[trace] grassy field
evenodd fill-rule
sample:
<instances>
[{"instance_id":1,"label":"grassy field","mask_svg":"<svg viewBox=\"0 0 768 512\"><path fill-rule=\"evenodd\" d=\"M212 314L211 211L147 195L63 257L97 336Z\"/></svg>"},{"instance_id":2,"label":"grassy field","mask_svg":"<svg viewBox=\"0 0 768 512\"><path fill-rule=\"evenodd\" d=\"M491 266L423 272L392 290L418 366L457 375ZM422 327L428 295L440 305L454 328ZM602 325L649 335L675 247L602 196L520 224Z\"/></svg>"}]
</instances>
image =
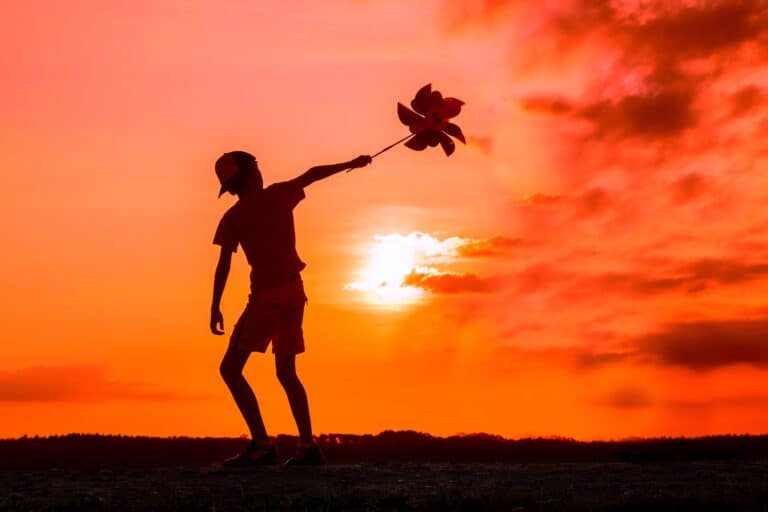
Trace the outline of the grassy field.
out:
<instances>
[{"instance_id":1,"label":"grassy field","mask_svg":"<svg viewBox=\"0 0 768 512\"><path fill-rule=\"evenodd\" d=\"M689 462L635 464L627 463L547 463L529 464L497 463L441 464L392 462L330 465L318 468L290 468L281 466L261 468L218 469L201 466L134 468L1 470L0 475L0 510L88 510L123 511L156 509L182 511L261 510L352 511L409 510L419 511L460 510L554 511L563 510L768 510L768 461Z\"/></svg>"}]
</instances>

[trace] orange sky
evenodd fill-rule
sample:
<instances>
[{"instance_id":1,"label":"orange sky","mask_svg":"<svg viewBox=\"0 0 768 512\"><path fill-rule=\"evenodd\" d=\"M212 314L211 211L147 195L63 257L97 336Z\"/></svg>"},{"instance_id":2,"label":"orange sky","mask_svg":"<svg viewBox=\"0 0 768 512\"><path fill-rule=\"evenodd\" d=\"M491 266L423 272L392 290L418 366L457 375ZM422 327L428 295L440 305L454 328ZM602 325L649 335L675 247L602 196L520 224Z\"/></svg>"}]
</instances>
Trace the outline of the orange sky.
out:
<instances>
[{"instance_id":1,"label":"orange sky","mask_svg":"<svg viewBox=\"0 0 768 512\"><path fill-rule=\"evenodd\" d=\"M241 149L255 153L267 183L293 177L310 167L372 153L408 132L395 115L396 101L406 102L426 83L467 102L458 120L470 142L447 159L438 148L418 153L401 146L377 158L369 167L313 185L296 211L298 246L310 301L305 318L306 352L297 363L309 395L315 432L377 432L384 429L415 429L440 435L482 431L508 436L559 435L584 439L768 431L768 243L767 112L768 96L768 3L761 1L622 2L458 1L102 2L6 2L0 22L0 170L0 206L3 216L1 268L0 437L77 432L167 435L238 435L247 431L217 371L227 340L208 333L210 293L217 249L210 243L219 218L235 199L218 199L213 163L224 150ZM272 356L253 355L247 369L271 434L296 432L286 400L274 376ZM239 251L222 303L228 333L248 296L247 265ZM391 289L376 289L385 276Z\"/></svg>"}]
</instances>

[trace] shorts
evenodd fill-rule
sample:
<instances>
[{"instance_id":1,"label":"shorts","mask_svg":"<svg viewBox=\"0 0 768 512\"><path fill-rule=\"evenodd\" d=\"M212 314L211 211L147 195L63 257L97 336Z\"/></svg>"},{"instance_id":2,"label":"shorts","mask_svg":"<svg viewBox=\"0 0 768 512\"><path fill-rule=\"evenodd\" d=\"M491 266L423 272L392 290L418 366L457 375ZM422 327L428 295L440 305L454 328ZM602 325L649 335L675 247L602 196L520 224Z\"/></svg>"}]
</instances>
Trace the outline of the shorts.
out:
<instances>
[{"instance_id":1,"label":"shorts","mask_svg":"<svg viewBox=\"0 0 768 512\"><path fill-rule=\"evenodd\" d=\"M265 288L251 293L244 311L235 325L230 340L230 348L243 351L264 353L271 340L273 354L299 354L305 351L302 326L304 308L307 300L301 278L297 277L275 287Z\"/></svg>"}]
</instances>

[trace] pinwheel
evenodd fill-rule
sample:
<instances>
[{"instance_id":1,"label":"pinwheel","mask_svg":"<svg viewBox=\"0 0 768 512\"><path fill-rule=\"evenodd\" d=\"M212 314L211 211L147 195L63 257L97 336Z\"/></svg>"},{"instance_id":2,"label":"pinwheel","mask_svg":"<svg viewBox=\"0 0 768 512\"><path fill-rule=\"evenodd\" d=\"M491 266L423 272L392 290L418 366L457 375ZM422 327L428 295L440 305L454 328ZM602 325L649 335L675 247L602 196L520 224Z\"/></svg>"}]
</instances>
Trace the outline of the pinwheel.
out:
<instances>
[{"instance_id":1,"label":"pinwheel","mask_svg":"<svg viewBox=\"0 0 768 512\"><path fill-rule=\"evenodd\" d=\"M405 146L418 151L424 150L427 146L434 147L440 144L447 156L451 155L456 148L451 136L466 144L464 136L459 126L449 121L458 115L464 102L458 99L450 97L443 97L439 91L431 89L431 84L427 84L418 91L415 97L410 103L412 110L398 102L397 107L397 113L401 122L409 127L411 133L373 155L374 157L407 140Z\"/></svg>"}]
</instances>

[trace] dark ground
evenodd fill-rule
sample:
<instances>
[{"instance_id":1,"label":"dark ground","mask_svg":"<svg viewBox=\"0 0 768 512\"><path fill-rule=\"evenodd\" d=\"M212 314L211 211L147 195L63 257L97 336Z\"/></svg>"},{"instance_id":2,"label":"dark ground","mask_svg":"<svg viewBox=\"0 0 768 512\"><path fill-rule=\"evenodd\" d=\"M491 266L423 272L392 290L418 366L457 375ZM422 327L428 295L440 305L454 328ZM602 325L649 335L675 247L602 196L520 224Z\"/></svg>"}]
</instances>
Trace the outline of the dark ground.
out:
<instances>
[{"instance_id":1,"label":"dark ground","mask_svg":"<svg viewBox=\"0 0 768 512\"><path fill-rule=\"evenodd\" d=\"M462 464L380 463L329 465L319 468L297 468L271 467L220 471L205 467L191 467L61 470L5 470L0 473L0 510L166 510L183 511L258 510L368 511L379 510L507 510L511 511L594 510L768 510L768 462L741 462L631 463Z\"/></svg>"},{"instance_id":2,"label":"dark ground","mask_svg":"<svg viewBox=\"0 0 768 512\"><path fill-rule=\"evenodd\" d=\"M175 510L179 511L266 510L351 511L406 510L505 510L509 511L590 510L768 510L768 459L764 452L765 436L727 436L694 440L669 439L610 443L580 443L569 440L507 440L482 435L443 439L410 432L386 433L373 436L342 436L321 439L330 464L317 468L271 467L259 468L217 469L209 464L245 443L236 439L171 439L86 436L0 440L0 510ZM290 455L292 438L278 438L280 456ZM498 461L471 460L495 454L503 453ZM395 444L408 449L394 450Z\"/></svg>"}]
</instances>

